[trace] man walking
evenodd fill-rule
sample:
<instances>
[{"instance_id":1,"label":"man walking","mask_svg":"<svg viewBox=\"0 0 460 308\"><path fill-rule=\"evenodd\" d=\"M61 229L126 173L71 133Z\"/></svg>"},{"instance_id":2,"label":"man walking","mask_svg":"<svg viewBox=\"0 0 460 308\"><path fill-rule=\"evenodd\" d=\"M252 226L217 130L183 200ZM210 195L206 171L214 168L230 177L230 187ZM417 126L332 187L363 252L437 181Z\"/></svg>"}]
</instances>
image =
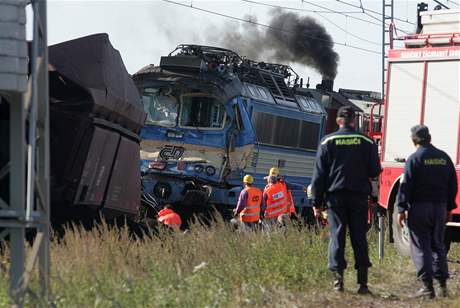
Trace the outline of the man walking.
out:
<instances>
[{"instance_id":1,"label":"man walking","mask_svg":"<svg viewBox=\"0 0 460 308\"><path fill-rule=\"evenodd\" d=\"M328 222L330 226L330 234L328 266L334 275L334 290L343 292L343 274L347 264L344 256L345 250L346 231L348 226L355 259L355 268L357 272L358 294L370 294L367 284L368 269L371 265L368 254L368 247L366 235L367 231L368 205L368 197L371 191L369 179L376 177L380 174L381 168L378 156L377 147L371 139L355 131L356 118L353 109L347 106L339 109L337 119L338 131L324 137L318 149L312 182L312 201L315 217L319 217L325 201L328 208Z\"/></svg>"},{"instance_id":2,"label":"man walking","mask_svg":"<svg viewBox=\"0 0 460 308\"><path fill-rule=\"evenodd\" d=\"M245 230L254 230L254 229L260 218L260 208L262 200L262 191L256 187L253 186L254 178L250 175L245 175L243 179L244 188L240 193L236 209L235 210L235 215L239 215L240 226L241 224Z\"/></svg>"},{"instance_id":3,"label":"man walking","mask_svg":"<svg viewBox=\"0 0 460 308\"><path fill-rule=\"evenodd\" d=\"M291 183L281 176L279 168L273 167L269 170L269 174L268 178L271 176L276 177L277 182L281 183L284 189L284 193L286 197L287 201L286 207L286 211L285 215L287 219L292 219L296 217L296 211L292 191L297 190L306 191L305 187L299 184ZM267 186L271 184L269 180Z\"/></svg>"},{"instance_id":4,"label":"man walking","mask_svg":"<svg viewBox=\"0 0 460 308\"><path fill-rule=\"evenodd\" d=\"M279 181L278 182L278 178L279 172L275 168L271 168L269 174L267 178L267 184L264 189L263 194L263 200L261 208L261 211L266 222L270 225L275 225L283 221L283 215L286 216L286 212L288 201L285 188L287 186Z\"/></svg>"},{"instance_id":5,"label":"man walking","mask_svg":"<svg viewBox=\"0 0 460 308\"><path fill-rule=\"evenodd\" d=\"M398 221L402 228L406 220L406 212L408 212L407 222L410 234L411 250L411 255L417 271L417 277L423 282L423 287L416 293L416 297L434 298L433 277L439 282L442 296L447 296L447 290L446 281L448 277L447 253L444 243L445 223L452 218L450 212L456 208L457 180L455 168L449 156L444 152L431 145L431 136L427 127L422 125L416 125L411 130L412 140L417 149L406 161L404 173L401 181L397 198L398 214Z\"/></svg>"}]
</instances>

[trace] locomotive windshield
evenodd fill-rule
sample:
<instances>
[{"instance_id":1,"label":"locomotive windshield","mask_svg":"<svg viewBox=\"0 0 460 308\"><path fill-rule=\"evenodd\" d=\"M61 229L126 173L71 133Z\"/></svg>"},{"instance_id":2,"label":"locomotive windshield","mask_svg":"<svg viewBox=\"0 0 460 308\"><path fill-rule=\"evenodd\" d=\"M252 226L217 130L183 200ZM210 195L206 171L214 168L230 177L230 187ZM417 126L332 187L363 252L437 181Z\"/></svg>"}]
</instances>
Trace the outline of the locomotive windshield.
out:
<instances>
[{"instance_id":1,"label":"locomotive windshield","mask_svg":"<svg viewBox=\"0 0 460 308\"><path fill-rule=\"evenodd\" d=\"M181 127L189 127L209 129L220 129L224 127L226 116L224 105L220 103L215 98L201 94L182 95L181 101L182 101L181 105L180 120L179 122Z\"/></svg>"},{"instance_id":2,"label":"locomotive windshield","mask_svg":"<svg viewBox=\"0 0 460 308\"><path fill-rule=\"evenodd\" d=\"M142 98L144 106L144 110L147 114L146 124L150 124L157 125L165 127L172 127L176 126L177 119L178 115L178 103L176 99L172 96L168 95L161 95L159 90L155 89L145 89Z\"/></svg>"}]
</instances>

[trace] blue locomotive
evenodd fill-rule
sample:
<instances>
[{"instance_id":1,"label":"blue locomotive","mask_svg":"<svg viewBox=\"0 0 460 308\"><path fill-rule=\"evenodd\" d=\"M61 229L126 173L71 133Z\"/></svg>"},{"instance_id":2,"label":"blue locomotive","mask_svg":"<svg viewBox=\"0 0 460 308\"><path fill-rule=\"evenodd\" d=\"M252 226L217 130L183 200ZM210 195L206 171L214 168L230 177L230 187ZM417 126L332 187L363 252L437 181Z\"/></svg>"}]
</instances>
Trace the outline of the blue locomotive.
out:
<instances>
[{"instance_id":1,"label":"blue locomotive","mask_svg":"<svg viewBox=\"0 0 460 308\"><path fill-rule=\"evenodd\" d=\"M240 190L242 177L246 174L254 175L256 185L262 189L266 184L264 178L271 167L277 166L286 180L306 186L310 183L317 146L325 130L326 112L319 100L302 86L303 82L289 66L252 61L241 57L233 51L214 47L194 45L180 45L167 56L161 57L160 66L149 65L134 74L133 78L141 94L147 118L145 125L141 132L141 165L143 189L161 203L174 203L183 202L189 190L199 191L206 187L206 202L221 208L234 207ZM304 192L300 190L293 192L296 207L304 207L307 203Z\"/></svg>"}]
</instances>

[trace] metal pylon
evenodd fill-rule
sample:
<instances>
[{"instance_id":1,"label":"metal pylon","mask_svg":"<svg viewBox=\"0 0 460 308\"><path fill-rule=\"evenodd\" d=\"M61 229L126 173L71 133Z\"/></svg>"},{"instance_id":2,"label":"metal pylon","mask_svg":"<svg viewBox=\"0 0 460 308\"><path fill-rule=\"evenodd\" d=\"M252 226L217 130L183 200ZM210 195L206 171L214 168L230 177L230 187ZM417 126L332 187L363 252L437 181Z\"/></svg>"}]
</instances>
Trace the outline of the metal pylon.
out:
<instances>
[{"instance_id":1,"label":"metal pylon","mask_svg":"<svg viewBox=\"0 0 460 308\"><path fill-rule=\"evenodd\" d=\"M24 79L24 87L10 88L6 86L0 88L0 95L9 102L10 144L10 162L0 171L0 176L9 176L10 189L9 194L9 200L0 200L0 239L7 239L6 244L10 246L11 254L11 264L9 270L10 287L9 292L13 303L18 306L22 306L26 292L29 290L29 280L37 262L41 289L41 296L49 302L50 286L49 272L50 268L49 249L50 226L49 219L50 210L49 203L49 122L47 29L46 0L13 1L9 0L0 0L0 6L8 7L10 13L25 17L25 5L31 5L33 14L33 39L28 50L25 40L25 26L23 36L20 28L16 38L12 35L4 40L14 41L12 46L21 46L26 48L18 48L18 54L0 54L6 58L28 59L30 70L28 79ZM30 253L26 256L25 243L26 230L35 235ZM14 17L5 15L7 20ZM25 21L17 23L24 26Z\"/></svg>"},{"instance_id":2,"label":"metal pylon","mask_svg":"<svg viewBox=\"0 0 460 308\"><path fill-rule=\"evenodd\" d=\"M381 78L381 87L382 99L386 98L385 97L387 79L387 68L386 63L388 51L392 47L393 43L393 38L394 16L394 0L382 0L382 39L381 70L382 73Z\"/></svg>"}]
</instances>

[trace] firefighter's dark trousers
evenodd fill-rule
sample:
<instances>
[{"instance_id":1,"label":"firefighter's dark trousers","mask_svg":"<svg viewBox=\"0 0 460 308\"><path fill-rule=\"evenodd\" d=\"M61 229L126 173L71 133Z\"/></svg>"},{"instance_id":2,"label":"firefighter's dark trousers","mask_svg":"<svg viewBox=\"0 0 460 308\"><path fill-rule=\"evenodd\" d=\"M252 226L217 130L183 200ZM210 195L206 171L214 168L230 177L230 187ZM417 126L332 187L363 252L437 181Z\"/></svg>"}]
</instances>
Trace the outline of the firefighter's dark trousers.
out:
<instances>
[{"instance_id":1,"label":"firefighter's dark trousers","mask_svg":"<svg viewBox=\"0 0 460 308\"><path fill-rule=\"evenodd\" d=\"M348 266L344 256L345 250L346 236L347 228L349 229L350 237L355 259L355 269L362 268L367 268L371 266L368 254L368 245L366 235L367 231L368 211L367 195L361 195L345 192L331 194L327 197L328 213L328 222L330 227L329 260L328 265L330 270L336 272L342 272Z\"/></svg>"},{"instance_id":2,"label":"firefighter's dark trousers","mask_svg":"<svg viewBox=\"0 0 460 308\"><path fill-rule=\"evenodd\" d=\"M423 281L429 281L435 278L439 280L444 280L448 278L447 252L444 243L444 238L446 218L446 204L434 202L414 202L410 207L408 215L408 225L410 233L411 247L411 255L417 271L417 277Z\"/></svg>"}]
</instances>

